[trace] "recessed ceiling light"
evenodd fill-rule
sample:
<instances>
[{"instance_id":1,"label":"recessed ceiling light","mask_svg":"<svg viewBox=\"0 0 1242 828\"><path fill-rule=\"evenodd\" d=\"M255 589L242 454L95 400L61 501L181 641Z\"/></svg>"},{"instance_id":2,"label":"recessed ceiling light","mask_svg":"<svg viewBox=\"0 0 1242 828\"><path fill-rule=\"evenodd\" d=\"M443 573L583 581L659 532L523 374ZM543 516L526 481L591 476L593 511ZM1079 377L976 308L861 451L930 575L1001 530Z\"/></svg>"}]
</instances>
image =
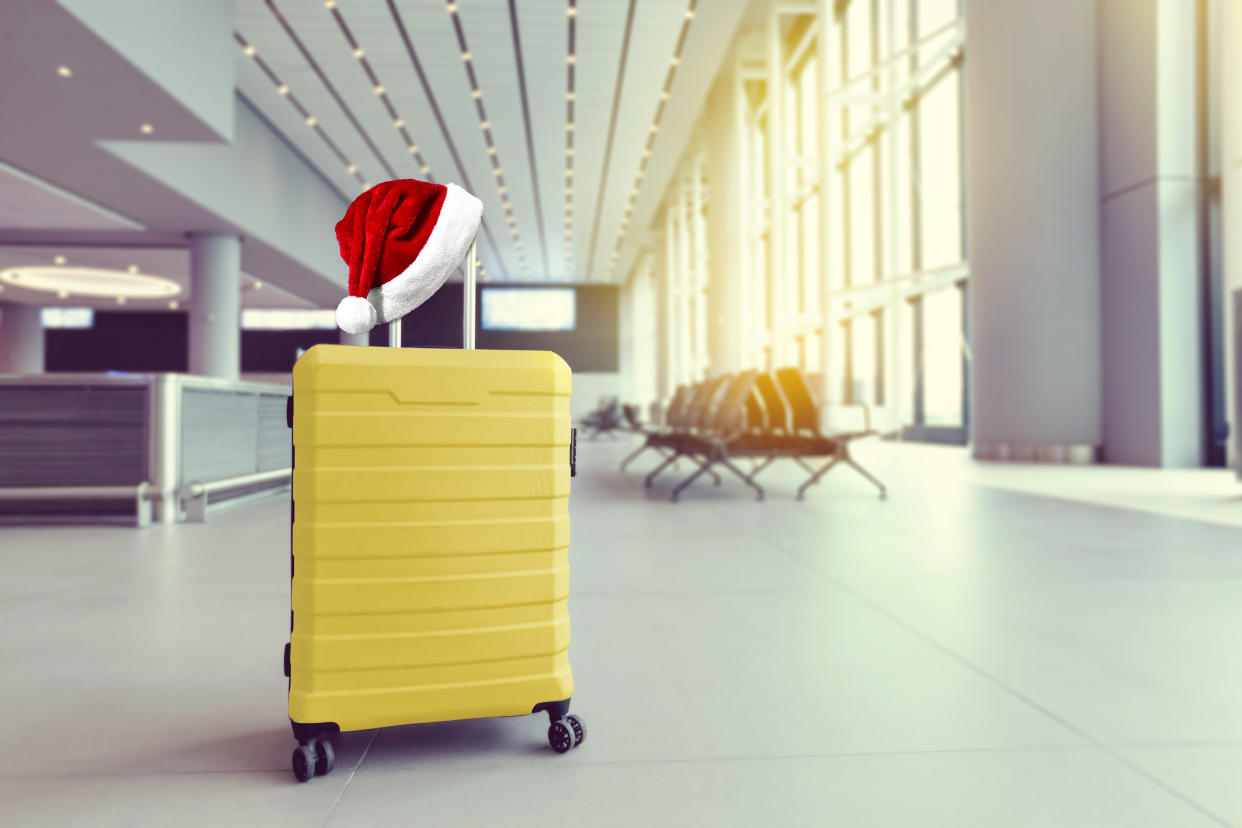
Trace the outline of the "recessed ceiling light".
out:
<instances>
[{"instance_id":1,"label":"recessed ceiling light","mask_svg":"<svg viewBox=\"0 0 1242 828\"><path fill-rule=\"evenodd\" d=\"M476 100L481 99L481 90L477 89L472 90L472 97Z\"/></svg>"},{"instance_id":2,"label":"recessed ceiling light","mask_svg":"<svg viewBox=\"0 0 1242 828\"><path fill-rule=\"evenodd\" d=\"M487 130L490 128L490 121L486 120L484 120L479 123L482 130Z\"/></svg>"},{"instance_id":3,"label":"recessed ceiling light","mask_svg":"<svg viewBox=\"0 0 1242 828\"><path fill-rule=\"evenodd\" d=\"M462 51L461 54L461 60L468 62L471 60L471 53L468 51Z\"/></svg>"},{"instance_id":4,"label":"recessed ceiling light","mask_svg":"<svg viewBox=\"0 0 1242 828\"><path fill-rule=\"evenodd\" d=\"M72 77L72 70L67 66L63 65L58 67L57 73L60 77L67 78Z\"/></svg>"},{"instance_id":5,"label":"recessed ceiling light","mask_svg":"<svg viewBox=\"0 0 1242 828\"><path fill-rule=\"evenodd\" d=\"M685 13L685 19L692 19L695 13L693 9L687 9Z\"/></svg>"},{"instance_id":6,"label":"recessed ceiling light","mask_svg":"<svg viewBox=\"0 0 1242 828\"><path fill-rule=\"evenodd\" d=\"M136 269L122 271L83 267L24 266L20 269L0 270L0 282L19 285L29 289L55 293L63 299L71 294L79 296L145 298L167 298L181 293L181 286L168 278L138 273Z\"/></svg>"},{"instance_id":7,"label":"recessed ceiling light","mask_svg":"<svg viewBox=\"0 0 1242 828\"><path fill-rule=\"evenodd\" d=\"M575 95L574 91L568 91L566 95L567 100L571 100L571 101L575 99Z\"/></svg>"},{"instance_id":8,"label":"recessed ceiling light","mask_svg":"<svg viewBox=\"0 0 1242 828\"><path fill-rule=\"evenodd\" d=\"M313 127L317 124L317 120L313 115L305 117L305 122L308 126Z\"/></svg>"},{"instance_id":9,"label":"recessed ceiling light","mask_svg":"<svg viewBox=\"0 0 1242 828\"><path fill-rule=\"evenodd\" d=\"M246 44L243 48L243 52L246 56L251 57L255 56L256 50L254 46L250 44Z\"/></svg>"},{"instance_id":10,"label":"recessed ceiling light","mask_svg":"<svg viewBox=\"0 0 1242 828\"><path fill-rule=\"evenodd\" d=\"M405 121L399 117L394 119L393 123L394 127L399 129L405 126Z\"/></svg>"},{"instance_id":11,"label":"recessed ceiling light","mask_svg":"<svg viewBox=\"0 0 1242 828\"><path fill-rule=\"evenodd\" d=\"M131 265L127 267L127 272L131 274L137 274L141 271L137 265Z\"/></svg>"},{"instance_id":12,"label":"recessed ceiling light","mask_svg":"<svg viewBox=\"0 0 1242 828\"><path fill-rule=\"evenodd\" d=\"M422 174L426 175L426 174L430 173L430 169L429 165L422 165L421 170Z\"/></svg>"},{"instance_id":13,"label":"recessed ceiling light","mask_svg":"<svg viewBox=\"0 0 1242 828\"><path fill-rule=\"evenodd\" d=\"M179 301L173 300L168 303L169 310L176 310L179 306Z\"/></svg>"},{"instance_id":14,"label":"recessed ceiling light","mask_svg":"<svg viewBox=\"0 0 1242 828\"><path fill-rule=\"evenodd\" d=\"M570 17L576 17L576 7L570 6L567 10L567 15Z\"/></svg>"},{"instance_id":15,"label":"recessed ceiling light","mask_svg":"<svg viewBox=\"0 0 1242 828\"><path fill-rule=\"evenodd\" d=\"M411 155L417 153L419 148L416 144L410 144L408 147L408 151Z\"/></svg>"},{"instance_id":16,"label":"recessed ceiling light","mask_svg":"<svg viewBox=\"0 0 1242 828\"><path fill-rule=\"evenodd\" d=\"M494 175L498 177L502 176L502 170L499 166L494 169Z\"/></svg>"},{"instance_id":17,"label":"recessed ceiling light","mask_svg":"<svg viewBox=\"0 0 1242 828\"><path fill-rule=\"evenodd\" d=\"M573 54L569 54L567 57L567 63L572 64L576 63L576 56Z\"/></svg>"},{"instance_id":18,"label":"recessed ceiling light","mask_svg":"<svg viewBox=\"0 0 1242 828\"><path fill-rule=\"evenodd\" d=\"M493 156L497 154L497 150L495 146L489 146L488 150L488 154Z\"/></svg>"},{"instance_id":19,"label":"recessed ceiling light","mask_svg":"<svg viewBox=\"0 0 1242 828\"><path fill-rule=\"evenodd\" d=\"M53 259L54 264L59 265L64 265L66 262L66 257L62 255L56 255Z\"/></svg>"},{"instance_id":20,"label":"recessed ceiling light","mask_svg":"<svg viewBox=\"0 0 1242 828\"><path fill-rule=\"evenodd\" d=\"M122 295L116 297L116 302L118 305L122 305L126 304L127 297Z\"/></svg>"},{"instance_id":21,"label":"recessed ceiling light","mask_svg":"<svg viewBox=\"0 0 1242 828\"><path fill-rule=\"evenodd\" d=\"M351 164L346 167L347 173L352 174L350 175L357 173L357 168L355 164Z\"/></svg>"},{"instance_id":22,"label":"recessed ceiling light","mask_svg":"<svg viewBox=\"0 0 1242 828\"><path fill-rule=\"evenodd\" d=\"M567 131L573 131L574 129L574 123L572 122L568 122L566 127Z\"/></svg>"},{"instance_id":23,"label":"recessed ceiling light","mask_svg":"<svg viewBox=\"0 0 1242 828\"><path fill-rule=\"evenodd\" d=\"M383 95L385 92L385 87L381 84L377 84L374 88L375 94L379 95Z\"/></svg>"},{"instance_id":24,"label":"recessed ceiling light","mask_svg":"<svg viewBox=\"0 0 1242 828\"><path fill-rule=\"evenodd\" d=\"M144 134L152 134L154 130L153 126L151 124L145 123L140 125L140 131Z\"/></svg>"},{"instance_id":25,"label":"recessed ceiling light","mask_svg":"<svg viewBox=\"0 0 1242 828\"><path fill-rule=\"evenodd\" d=\"M278 85L276 91L281 95L287 96L289 93L289 87L283 83Z\"/></svg>"},{"instance_id":26,"label":"recessed ceiling light","mask_svg":"<svg viewBox=\"0 0 1242 828\"><path fill-rule=\"evenodd\" d=\"M335 0L324 0L324 4L326 8L331 9L335 9L336 5Z\"/></svg>"},{"instance_id":27,"label":"recessed ceiling light","mask_svg":"<svg viewBox=\"0 0 1242 828\"><path fill-rule=\"evenodd\" d=\"M457 11L457 3L451 0L447 4L446 8L449 13L455 14Z\"/></svg>"},{"instance_id":28,"label":"recessed ceiling light","mask_svg":"<svg viewBox=\"0 0 1242 828\"><path fill-rule=\"evenodd\" d=\"M359 59L364 58L365 54L364 50L360 47L353 48L353 55Z\"/></svg>"},{"instance_id":29,"label":"recessed ceiling light","mask_svg":"<svg viewBox=\"0 0 1242 828\"><path fill-rule=\"evenodd\" d=\"M674 66L678 65L680 61L679 55L673 55L670 59L670 64Z\"/></svg>"}]
</instances>

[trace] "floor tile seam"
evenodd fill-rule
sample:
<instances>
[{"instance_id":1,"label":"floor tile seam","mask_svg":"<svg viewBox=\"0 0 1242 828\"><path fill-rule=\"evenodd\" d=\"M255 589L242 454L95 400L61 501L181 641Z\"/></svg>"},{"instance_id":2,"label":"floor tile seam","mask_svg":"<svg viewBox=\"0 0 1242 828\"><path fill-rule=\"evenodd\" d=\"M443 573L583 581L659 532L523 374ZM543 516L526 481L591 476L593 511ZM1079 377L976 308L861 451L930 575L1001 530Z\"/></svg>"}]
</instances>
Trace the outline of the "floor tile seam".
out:
<instances>
[{"instance_id":1,"label":"floor tile seam","mask_svg":"<svg viewBox=\"0 0 1242 828\"><path fill-rule=\"evenodd\" d=\"M999 689L1084 741L1087 746L1095 747L1135 775L1145 780L1211 821L1229 828L1231 823L1173 786L1120 755L1085 730L973 662L944 643L937 640L846 582L793 552L776 541L761 536L761 541L766 545L797 561L806 568L842 590L856 601L927 644Z\"/></svg>"},{"instance_id":2,"label":"floor tile seam","mask_svg":"<svg viewBox=\"0 0 1242 828\"><path fill-rule=\"evenodd\" d=\"M377 728L372 731L371 737L355 764L351 769L348 777L343 784L324 817L321 825L326 826L329 822L333 813L342 799L345 792L350 785L377 738L382 728Z\"/></svg>"}]
</instances>

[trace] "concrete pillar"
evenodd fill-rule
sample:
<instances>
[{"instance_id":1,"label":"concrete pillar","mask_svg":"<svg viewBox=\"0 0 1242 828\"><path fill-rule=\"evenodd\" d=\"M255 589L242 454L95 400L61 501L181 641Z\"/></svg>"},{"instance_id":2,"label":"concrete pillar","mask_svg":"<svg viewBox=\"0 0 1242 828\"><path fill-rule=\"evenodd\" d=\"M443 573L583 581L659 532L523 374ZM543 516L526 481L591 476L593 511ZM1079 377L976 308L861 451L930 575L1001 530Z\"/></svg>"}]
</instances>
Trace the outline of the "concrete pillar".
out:
<instances>
[{"instance_id":1,"label":"concrete pillar","mask_svg":"<svg viewBox=\"0 0 1242 828\"><path fill-rule=\"evenodd\" d=\"M1242 288L1242 50L1236 47L1242 41L1242 0L1220 0L1220 12L1216 35L1217 52L1220 60L1219 93L1221 120L1222 221L1223 295L1214 299L1225 304L1224 337L1226 400L1237 407L1228 412L1232 435L1230 464L1237 467L1242 456L1242 389L1237 381L1240 374L1237 319L1230 309L1229 298Z\"/></svg>"},{"instance_id":2,"label":"concrete pillar","mask_svg":"<svg viewBox=\"0 0 1242 828\"><path fill-rule=\"evenodd\" d=\"M1066 0L1027 3L966 0L965 14L970 46L966 61L965 127L972 337L972 440L977 457L1088 458L1101 441L1100 377L1099 192L1096 92L1097 51L1094 3Z\"/></svg>"},{"instance_id":3,"label":"concrete pillar","mask_svg":"<svg viewBox=\"0 0 1242 828\"><path fill-rule=\"evenodd\" d=\"M14 303L0 303L0 374L38 374L45 372L45 346L40 307Z\"/></svg>"},{"instance_id":4,"label":"concrete pillar","mask_svg":"<svg viewBox=\"0 0 1242 828\"><path fill-rule=\"evenodd\" d=\"M364 346L369 345L370 336L369 332L360 334L351 334L338 329L339 337L339 344L343 345Z\"/></svg>"},{"instance_id":5,"label":"concrete pillar","mask_svg":"<svg viewBox=\"0 0 1242 828\"><path fill-rule=\"evenodd\" d=\"M1197 41L1197 4L1178 0L1099 0L1100 179L1103 460L1134 465L1195 467L1204 460L1203 311L1203 195L1207 184L1199 150L1200 121L1197 66L1202 56Z\"/></svg>"},{"instance_id":6,"label":"concrete pillar","mask_svg":"<svg viewBox=\"0 0 1242 828\"><path fill-rule=\"evenodd\" d=\"M240 238L224 234L206 233L191 233L190 238L191 268L191 306L189 316L189 371L194 374L238 380L240 368Z\"/></svg>"}]
</instances>

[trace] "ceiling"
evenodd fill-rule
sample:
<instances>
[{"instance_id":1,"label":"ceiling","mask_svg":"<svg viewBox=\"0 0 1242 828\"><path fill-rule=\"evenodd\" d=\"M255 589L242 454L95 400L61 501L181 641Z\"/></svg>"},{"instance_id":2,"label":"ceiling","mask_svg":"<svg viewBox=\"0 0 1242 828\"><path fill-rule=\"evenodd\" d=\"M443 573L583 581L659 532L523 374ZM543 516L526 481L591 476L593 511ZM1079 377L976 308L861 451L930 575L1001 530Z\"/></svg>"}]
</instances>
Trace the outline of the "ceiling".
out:
<instances>
[{"instance_id":1,"label":"ceiling","mask_svg":"<svg viewBox=\"0 0 1242 828\"><path fill-rule=\"evenodd\" d=\"M749 0L348 0L235 0L233 6L190 0L130 0L104 11L91 0L6 0L0 26L0 107L0 268L52 263L58 255L80 266L126 269L130 264L188 285L187 232L220 232L241 235L244 284L262 280L263 290L244 290L245 306L334 307L347 280L329 229L364 185L404 176L459 183L482 199L486 213L478 247L486 281L598 281L623 279L643 234L620 231L646 226L655 212ZM2 300L55 304L56 297L7 286Z\"/></svg>"},{"instance_id":2,"label":"ceiling","mask_svg":"<svg viewBox=\"0 0 1242 828\"><path fill-rule=\"evenodd\" d=\"M695 56L728 41L745 5L741 0L714 0L702 30L703 9L688 19L689 0L594 0L575 5L568 0L329 0L236 0L238 90L343 193L352 198L364 185L399 176L459 183L484 201L485 226L478 243L487 279L570 281L605 280L660 99L685 24L687 33L679 65L694 65L699 84L672 86L669 105L697 111L720 59L707 66ZM652 143L652 154L678 156L686 131ZM573 156L567 155L569 69L573 70Z\"/></svg>"}]
</instances>

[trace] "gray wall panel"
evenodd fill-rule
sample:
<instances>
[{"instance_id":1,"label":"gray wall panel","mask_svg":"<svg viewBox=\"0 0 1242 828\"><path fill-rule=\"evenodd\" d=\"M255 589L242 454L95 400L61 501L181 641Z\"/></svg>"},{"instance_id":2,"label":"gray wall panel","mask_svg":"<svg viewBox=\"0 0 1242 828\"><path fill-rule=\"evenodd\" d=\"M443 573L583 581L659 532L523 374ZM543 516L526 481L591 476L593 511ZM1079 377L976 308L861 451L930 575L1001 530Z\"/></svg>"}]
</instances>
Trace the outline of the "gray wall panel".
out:
<instances>
[{"instance_id":1,"label":"gray wall panel","mask_svg":"<svg viewBox=\"0 0 1242 828\"><path fill-rule=\"evenodd\" d=\"M132 485L146 480L147 438L147 388L139 387L46 386L42 387L0 386L0 487Z\"/></svg>"}]
</instances>

